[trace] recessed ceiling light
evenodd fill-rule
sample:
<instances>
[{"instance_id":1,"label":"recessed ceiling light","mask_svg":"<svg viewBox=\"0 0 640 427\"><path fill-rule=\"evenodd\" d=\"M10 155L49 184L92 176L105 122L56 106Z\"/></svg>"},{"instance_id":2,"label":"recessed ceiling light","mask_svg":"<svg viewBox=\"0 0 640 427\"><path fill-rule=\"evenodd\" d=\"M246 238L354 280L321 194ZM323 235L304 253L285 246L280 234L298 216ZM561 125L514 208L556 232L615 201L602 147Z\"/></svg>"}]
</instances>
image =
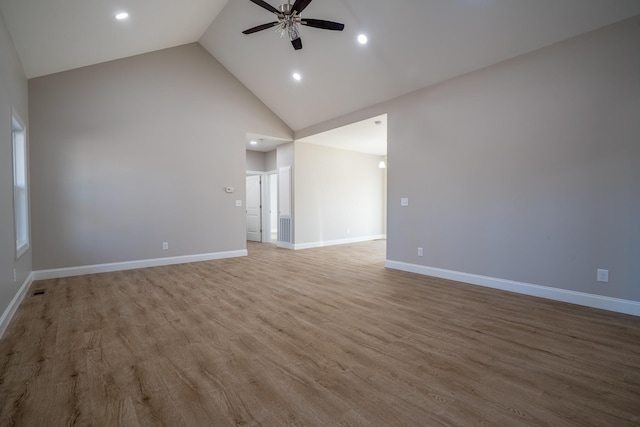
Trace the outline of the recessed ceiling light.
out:
<instances>
[{"instance_id":1,"label":"recessed ceiling light","mask_svg":"<svg viewBox=\"0 0 640 427\"><path fill-rule=\"evenodd\" d=\"M295 72L294 72L292 76L293 76L293 77L296 81L300 81L302 77L299 73Z\"/></svg>"},{"instance_id":2,"label":"recessed ceiling light","mask_svg":"<svg viewBox=\"0 0 640 427\"><path fill-rule=\"evenodd\" d=\"M249 144L253 145L257 145L257 141L253 140L249 142L251 143Z\"/></svg>"},{"instance_id":3,"label":"recessed ceiling light","mask_svg":"<svg viewBox=\"0 0 640 427\"><path fill-rule=\"evenodd\" d=\"M360 34L357 38L358 42L361 44L367 44L368 40L368 37L366 35L362 34Z\"/></svg>"},{"instance_id":4,"label":"recessed ceiling light","mask_svg":"<svg viewBox=\"0 0 640 427\"><path fill-rule=\"evenodd\" d=\"M126 12L120 12L116 14L115 17L118 20L123 20L128 18L129 16L130 15Z\"/></svg>"}]
</instances>

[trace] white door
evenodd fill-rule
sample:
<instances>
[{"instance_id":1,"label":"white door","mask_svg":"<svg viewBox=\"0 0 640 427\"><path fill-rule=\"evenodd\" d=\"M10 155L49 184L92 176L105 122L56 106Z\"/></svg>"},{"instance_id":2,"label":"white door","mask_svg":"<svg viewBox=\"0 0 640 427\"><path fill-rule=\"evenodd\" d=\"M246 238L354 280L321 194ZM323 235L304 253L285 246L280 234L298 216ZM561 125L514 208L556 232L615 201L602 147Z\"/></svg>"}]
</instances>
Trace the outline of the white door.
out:
<instances>
[{"instance_id":1,"label":"white door","mask_svg":"<svg viewBox=\"0 0 640 427\"><path fill-rule=\"evenodd\" d=\"M247 235L247 240L261 242L261 177L257 175L246 177L246 213Z\"/></svg>"},{"instance_id":2,"label":"white door","mask_svg":"<svg viewBox=\"0 0 640 427\"><path fill-rule=\"evenodd\" d=\"M277 178L279 176L276 174L270 174L269 177L269 198L270 204L269 208L270 220L270 241L275 242L277 241L278 214Z\"/></svg>"}]
</instances>

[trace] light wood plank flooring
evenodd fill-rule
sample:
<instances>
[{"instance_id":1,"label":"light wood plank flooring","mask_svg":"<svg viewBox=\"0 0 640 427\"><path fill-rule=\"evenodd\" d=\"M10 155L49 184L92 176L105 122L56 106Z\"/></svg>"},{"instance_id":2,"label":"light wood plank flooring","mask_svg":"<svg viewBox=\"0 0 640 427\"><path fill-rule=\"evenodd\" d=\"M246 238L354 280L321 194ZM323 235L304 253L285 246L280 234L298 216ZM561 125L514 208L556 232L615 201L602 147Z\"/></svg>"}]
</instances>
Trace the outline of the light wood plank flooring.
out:
<instances>
[{"instance_id":1,"label":"light wood plank flooring","mask_svg":"<svg viewBox=\"0 0 640 427\"><path fill-rule=\"evenodd\" d=\"M287 425L310 426L471 426L490 425L611 426L640 425L640 318L384 269L384 241L292 252L258 244L249 245L249 257L35 282L0 343L0 426L120 425L125 426L274 426ZM45 289L44 295L32 296L34 289Z\"/></svg>"}]
</instances>

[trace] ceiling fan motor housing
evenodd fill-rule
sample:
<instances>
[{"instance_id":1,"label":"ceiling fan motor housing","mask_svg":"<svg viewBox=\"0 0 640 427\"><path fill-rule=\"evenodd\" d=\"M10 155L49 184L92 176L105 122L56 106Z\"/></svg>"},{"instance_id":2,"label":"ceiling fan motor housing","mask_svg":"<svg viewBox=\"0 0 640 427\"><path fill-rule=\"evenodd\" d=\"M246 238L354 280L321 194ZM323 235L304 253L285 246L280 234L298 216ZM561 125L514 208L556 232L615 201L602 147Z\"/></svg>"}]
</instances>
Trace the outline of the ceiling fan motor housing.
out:
<instances>
[{"instance_id":1,"label":"ceiling fan motor housing","mask_svg":"<svg viewBox=\"0 0 640 427\"><path fill-rule=\"evenodd\" d=\"M284 14L286 15L291 13L292 7L293 6L289 3L285 3L280 6L280 11Z\"/></svg>"}]
</instances>

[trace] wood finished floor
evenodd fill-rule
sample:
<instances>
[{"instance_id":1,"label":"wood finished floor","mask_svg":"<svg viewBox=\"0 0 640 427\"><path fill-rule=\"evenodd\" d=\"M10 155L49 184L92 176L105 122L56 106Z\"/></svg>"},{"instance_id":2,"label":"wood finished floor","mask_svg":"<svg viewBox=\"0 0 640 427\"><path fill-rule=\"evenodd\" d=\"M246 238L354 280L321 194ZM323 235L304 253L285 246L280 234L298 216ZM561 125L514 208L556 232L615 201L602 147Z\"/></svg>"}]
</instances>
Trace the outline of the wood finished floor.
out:
<instances>
[{"instance_id":1,"label":"wood finished floor","mask_svg":"<svg viewBox=\"0 0 640 427\"><path fill-rule=\"evenodd\" d=\"M165 426L346 426L355 425L468 426L490 425L613 426L640 425L640 318L602 311L385 269L383 241L292 252L251 243L248 257L35 282L0 343L0 425L39 426L86 425ZM34 289L45 289L45 295L32 296Z\"/></svg>"}]
</instances>

